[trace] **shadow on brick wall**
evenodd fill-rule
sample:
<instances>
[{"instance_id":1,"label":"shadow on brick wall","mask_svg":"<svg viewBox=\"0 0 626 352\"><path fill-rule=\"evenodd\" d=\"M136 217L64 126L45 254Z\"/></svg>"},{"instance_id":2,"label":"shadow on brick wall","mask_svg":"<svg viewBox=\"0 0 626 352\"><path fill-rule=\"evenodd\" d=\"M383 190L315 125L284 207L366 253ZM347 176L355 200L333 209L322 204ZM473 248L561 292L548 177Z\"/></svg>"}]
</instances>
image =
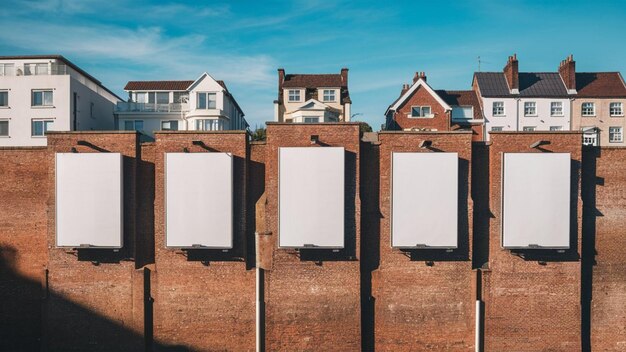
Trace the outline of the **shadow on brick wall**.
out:
<instances>
[{"instance_id":1,"label":"shadow on brick wall","mask_svg":"<svg viewBox=\"0 0 626 352\"><path fill-rule=\"evenodd\" d=\"M192 350L184 346L166 345L151 341L151 334L140 334L83 306L68 300L62 296L48 291L44 279L40 281L27 277L15 271L15 262L19 252L13 247L0 247L0 351L39 351L43 350L58 351L188 351ZM63 312L63 316L46 316L46 307L54 306L54 311Z\"/></svg>"},{"instance_id":2,"label":"shadow on brick wall","mask_svg":"<svg viewBox=\"0 0 626 352\"><path fill-rule=\"evenodd\" d=\"M481 144L474 144L472 148L472 161L471 172L472 184L471 195L473 203L473 221L472 266L474 269L486 267L489 262L489 247L490 219L495 217L490 208L490 167L489 146Z\"/></svg>"}]
</instances>

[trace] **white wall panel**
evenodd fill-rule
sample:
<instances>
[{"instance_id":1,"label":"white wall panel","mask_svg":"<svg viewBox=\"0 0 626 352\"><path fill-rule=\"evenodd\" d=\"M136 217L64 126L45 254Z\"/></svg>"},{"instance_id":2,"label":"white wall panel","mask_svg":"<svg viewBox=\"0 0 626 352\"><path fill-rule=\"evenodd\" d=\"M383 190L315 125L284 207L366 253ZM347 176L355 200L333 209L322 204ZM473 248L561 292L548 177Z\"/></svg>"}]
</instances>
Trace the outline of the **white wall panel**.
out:
<instances>
[{"instance_id":1,"label":"white wall panel","mask_svg":"<svg viewBox=\"0 0 626 352\"><path fill-rule=\"evenodd\" d=\"M285 147L279 149L279 247L323 247L344 248L344 202L345 192L344 188L345 150L340 147Z\"/></svg>"},{"instance_id":2,"label":"white wall panel","mask_svg":"<svg viewBox=\"0 0 626 352\"><path fill-rule=\"evenodd\" d=\"M233 200L233 159L231 153L166 153L165 157L166 171L166 200L166 246L182 248L202 247L211 248L232 248Z\"/></svg>"},{"instance_id":3,"label":"white wall panel","mask_svg":"<svg viewBox=\"0 0 626 352\"><path fill-rule=\"evenodd\" d=\"M537 246L547 248L569 248L570 224L570 195L571 159L569 153L504 153L503 158L503 221L502 225L503 233L502 243L504 248L528 248Z\"/></svg>"},{"instance_id":4,"label":"white wall panel","mask_svg":"<svg viewBox=\"0 0 626 352\"><path fill-rule=\"evenodd\" d=\"M95 247L118 248L123 247L123 179L122 156L118 153L56 153L56 246L61 247L78 247L86 245Z\"/></svg>"},{"instance_id":5,"label":"white wall panel","mask_svg":"<svg viewBox=\"0 0 626 352\"><path fill-rule=\"evenodd\" d=\"M393 247L416 248L423 247L456 248L458 239L458 153L441 153L397 152L392 154L392 211L391 234Z\"/></svg>"}]
</instances>

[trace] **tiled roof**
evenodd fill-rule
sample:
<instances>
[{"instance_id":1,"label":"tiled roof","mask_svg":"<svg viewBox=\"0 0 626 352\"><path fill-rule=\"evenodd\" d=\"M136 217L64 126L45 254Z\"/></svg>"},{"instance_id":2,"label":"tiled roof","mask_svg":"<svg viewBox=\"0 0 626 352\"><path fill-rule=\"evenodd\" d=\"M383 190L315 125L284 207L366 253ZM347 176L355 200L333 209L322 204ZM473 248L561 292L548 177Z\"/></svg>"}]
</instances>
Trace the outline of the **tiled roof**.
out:
<instances>
[{"instance_id":1,"label":"tiled roof","mask_svg":"<svg viewBox=\"0 0 626 352\"><path fill-rule=\"evenodd\" d=\"M129 81L124 88L124 90L132 91L145 90L154 90L177 91L185 91L190 85L195 82L192 80L186 80L182 81Z\"/></svg>"},{"instance_id":2,"label":"tiled roof","mask_svg":"<svg viewBox=\"0 0 626 352\"><path fill-rule=\"evenodd\" d=\"M454 91L446 90L436 90L436 93L448 104L453 107L456 106L472 106L473 108L474 119L482 119L482 115L479 100L476 94L473 90Z\"/></svg>"},{"instance_id":3,"label":"tiled roof","mask_svg":"<svg viewBox=\"0 0 626 352\"><path fill-rule=\"evenodd\" d=\"M309 88L332 87L344 87L345 85L342 81L341 74L287 74L284 79L283 86L285 88Z\"/></svg>"},{"instance_id":4,"label":"tiled roof","mask_svg":"<svg viewBox=\"0 0 626 352\"><path fill-rule=\"evenodd\" d=\"M519 73L519 95L511 95L509 89L504 73L498 72L476 72L475 76L477 80L482 97L507 97L511 96L530 97L568 97L567 90L559 74L550 72L546 73L523 72Z\"/></svg>"},{"instance_id":5,"label":"tiled roof","mask_svg":"<svg viewBox=\"0 0 626 352\"><path fill-rule=\"evenodd\" d=\"M576 82L577 96L582 97L619 97L626 98L626 87L620 73L618 72L594 72L590 73L576 73Z\"/></svg>"}]
</instances>

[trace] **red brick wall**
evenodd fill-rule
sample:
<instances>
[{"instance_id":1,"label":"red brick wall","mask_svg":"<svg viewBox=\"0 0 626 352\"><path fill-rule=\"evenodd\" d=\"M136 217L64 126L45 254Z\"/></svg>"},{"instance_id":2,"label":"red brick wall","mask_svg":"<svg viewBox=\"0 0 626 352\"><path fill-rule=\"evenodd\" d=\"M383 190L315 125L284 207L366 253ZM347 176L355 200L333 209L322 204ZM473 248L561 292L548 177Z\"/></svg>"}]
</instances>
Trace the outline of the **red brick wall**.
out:
<instances>
[{"instance_id":1,"label":"red brick wall","mask_svg":"<svg viewBox=\"0 0 626 352\"><path fill-rule=\"evenodd\" d=\"M395 133L380 133L380 211L381 215L379 248L380 261L378 269L372 273L372 290L375 301L375 346L377 351L411 350L419 346L420 350L439 351L471 351L474 345L474 298L471 255L472 231L472 205L470 195L471 132L413 132ZM422 140L431 140L433 149L459 153L459 248L450 253L444 250L432 249L404 251L390 248L391 238L390 228L391 214L391 152L432 152L431 150L418 148Z\"/></svg>"},{"instance_id":2,"label":"red brick wall","mask_svg":"<svg viewBox=\"0 0 626 352\"><path fill-rule=\"evenodd\" d=\"M435 129L438 131L446 131L450 130L450 116L436 99L424 88L420 86L420 87L416 89L406 102L398 108L398 109L394 114L394 118L400 129L418 128L423 129ZM421 106L430 106L434 117L432 118L410 118L411 111L411 107L416 105Z\"/></svg>"},{"instance_id":3,"label":"red brick wall","mask_svg":"<svg viewBox=\"0 0 626 352\"><path fill-rule=\"evenodd\" d=\"M160 345L183 346L195 350L253 351L255 347L255 291L254 252L247 251L247 242L253 240L246 231L246 211L245 203L247 179L247 133L238 132L207 132L203 133L167 132L156 134L155 157L155 199L154 204L156 265L152 277L152 295L154 299L154 338ZM228 253L209 249L184 251L165 248L164 193L164 152L182 152L185 147L191 152L209 152L201 146L193 145L192 141L200 141L212 151L233 153L234 161L233 169L234 181L234 207L233 248Z\"/></svg>"},{"instance_id":4,"label":"red brick wall","mask_svg":"<svg viewBox=\"0 0 626 352\"><path fill-rule=\"evenodd\" d=\"M621 351L626 349L626 177L626 148L590 148L583 156L584 163L596 166L595 173L592 171L584 176L583 200L585 204L585 217L583 221L585 231L584 248L589 255L584 257L583 262L585 266L583 277L591 286L583 288L592 288L590 297L591 348L595 351Z\"/></svg>"},{"instance_id":5,"label":"red brick wall","mask_svg":"<svg viewBox=\"0 0 626 352\"><path fill-rule=\"evenodd\" d=\"M47 162L50 167L46 184L48 192L47 242L49 258L48 263L48 289L51 293L45 305L45 342L50 350L78 351L87 349L92 351L135 350L143 346L143 306L142 301L143 284L141 271L135 271L135 250L136 188L138 145L138 135L133 132L106 133L96 132L49 133ZM73 146L79 153L118 152L123 155L124 191L124 247L118 251L107 249L93 249L69 250L55 247L55 185L54 160L56 152L70 152ZM79 140L89 145L78 145Z\"/></svg>"},{"instance_id":6,"label":"red brick wall","mask_svg":"<svg viewBox=\"0 0 626 352\"><path fill-rule=\"evenodd\" d=\"M266 271L265 282L266 317L265 323L266 347L268 351L322 351L326 350L345 351L360 350L361 343L360 324L360 277L359 266L360 224L359 175L359 125L354 123L322 124L272 124L267 125L267 153L266 170L267 220L273 239L272 268ZM346 248L337 253L317 249L298 252L277 248L278 190L278 148L282 146L294 146L311 147L310 135L318 135L321 143L331 146L340 146L346 149L346 230Z\"/></svg>"},{"instance_id":7,"label":"red brick wall","mask_svg":"<svg viewBox=\"0 0 626 352\"><path fill-rule=\"evenodd\" d=\"M484 272L483 293L485 304L485 351L539 350L560 351L581 350L581 294L580 231L582 207L580 197L581 138L579 133L493 133L490 151L490 210L493 215L489 223L489 270ZM501 205L501 152L540 152L528 146L538 140L546 140L551 143L542 146L546 151L571 153L572 162L572 198L577 201L572 206L573 227L576 235L571 241L570 249L561 254L553 250L530 250L514 255L514 251L502 249L500 239Z\"/></svg>"},{"instance_id":8,"label":"red brick wall","mask_svg":"<svg viewBox=\"0 0 626 352\"><path fill-rule=\"evenodd\" d=\"M45 148L1 148L0 153L0 350L37 350L38 342L41 336L41 308L45 282L45 266L47 262L46 231L47 222L46 215L46 202L48 194L45 184L48 170L48 162Z\"/></svg>"}]
</instances>

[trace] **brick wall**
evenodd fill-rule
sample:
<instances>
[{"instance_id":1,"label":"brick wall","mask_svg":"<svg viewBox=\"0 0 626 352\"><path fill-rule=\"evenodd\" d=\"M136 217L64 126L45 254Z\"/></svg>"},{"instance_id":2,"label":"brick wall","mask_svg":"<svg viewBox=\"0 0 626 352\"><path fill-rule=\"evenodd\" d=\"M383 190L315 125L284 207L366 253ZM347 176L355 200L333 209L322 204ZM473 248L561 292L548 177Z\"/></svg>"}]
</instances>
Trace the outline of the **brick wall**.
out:
<instances>
[{"instance_id":1,"label":"brick wall","mask_svg":"<svg viewBox=\"0 0 626 352\"><path fill-rule=\"evenodd\" d=\"M267 124L266 192L267 202L266 220L273 239L272 267L266 271L265 284L266 317L265 321L266 347L268 351L317 351L326 350L349 351L360 350L361 343L360 326L360 275L358 262L360 239L359 160L359 125L354 123L334 124ZM346 153L346 220L346 247L337 253L322 249L302 250L298 253L292 250L278 249L276 238L278 234L278 147L311 147L310 135L318 135L322 145L345 147Z\"/></svg>"},{"instance_id":2,"label":"brick wall","mask_svg":"<svg viewBox=\"0 0 626 352\"><path fill-rule=\"evenodd\" d=\"M45 342L51 350L75 351L88 349L92 351L128 350L140 349L143 344L143 302L142 298L143 286L141 271L136 271L135 261L137 244L135 235L137 162L138 156L138 135L133 132L105 133L97 132L64 132L48 134L47 163L50 167L47 180L41 180L48 190L47 236L48 256L48 289L51 293L45 304ZM71 152L72 147L81 153L118 152L123 155L124 191L124 247L118 251L107 249L87 249L71 250L55 247L55 185L54 160L56 152Z\"/></svg>"},{"instance_id":3,"label":"brick wall","mask_svg":"<svg viewBox=\"0 0 626 352\"><path fill-rule=\"evenodd\" d=\"M470 197L471 132L451 132L445 133L411 132L395 133L380 133L379 159L380 181L380 239L378 243L380 261L377 269L372 274L372 290L375 301L375 346L377 351L411 350L419 346L420 350L441 351L473 351L474 339L473 329L474 321L474 298L471 253L472 204ZM458 248L450 252L439 249L408 250L392 249L390 228L391 214L391 152L434 152L432 151L455 152L459 153L458 216ZM432 140L432 150L418 148L420 141Z\"/></svg>"},{"instance_id":4,"label":"brick wall","mask_svg":"<svg viewBox=\"0 0 626 352\"><path fill-rule=\"evenodd\" d=\"M535 350L572 351L581 349L581 307L580 303L581 271L580 255L581 241L580 229L582 213L580 194L581 140L580 133L564 132L560 133L495 133L491 135L492 144L490 148L490 208L492 215L489 224L489 269L484 271L483 296L485 304L485 351ZM570 249L562 253L552 250L513 251L501 248L501 205L501 152L541 152L528 146L538 140L543 140L551 142L541 147L547 152L570 152L572 161L572 210Z\"/></svg>"},{"instance_id":5,"label":"brick wall","mask_svg":"<svg viewBox=\"0 0 626 352\"><path fill-rule=\"evenodd\" d=\"M438 131L446 131L450 130L450 116L436 99L423 87L418 87L405 103L398 108L394 115L395 120L400 129L420 128L421 129L434 129ZM431 113L434 114L434 118L410 118L412 106L431 106Z\"/></svg>"},{"instance_id":6,"label":"brick wall","mask_svg":"<svg viewBox=\"0 0 626 352\"><path fill-rule=\"evenodd\" d=\"M152 276L152 295L154 299L154 338L158 343L170 346L183 346L196 350L254 351L255 345L255 280L253 252L248 251L247 243L254 240L246 230L246 208L247 136L244 131L231 132L192 133L184 132L165 132L156 134L155 155L155 199L154 203L155 269ZM227 252L211 249L189 250L174 250L165 247L164 194L165 152L182 152L184 147L190 152L230 152L233 156L234 191L233 248ZM192 141L201 141L205 146L193 145Z\"/></svg>"}]
</instances>

